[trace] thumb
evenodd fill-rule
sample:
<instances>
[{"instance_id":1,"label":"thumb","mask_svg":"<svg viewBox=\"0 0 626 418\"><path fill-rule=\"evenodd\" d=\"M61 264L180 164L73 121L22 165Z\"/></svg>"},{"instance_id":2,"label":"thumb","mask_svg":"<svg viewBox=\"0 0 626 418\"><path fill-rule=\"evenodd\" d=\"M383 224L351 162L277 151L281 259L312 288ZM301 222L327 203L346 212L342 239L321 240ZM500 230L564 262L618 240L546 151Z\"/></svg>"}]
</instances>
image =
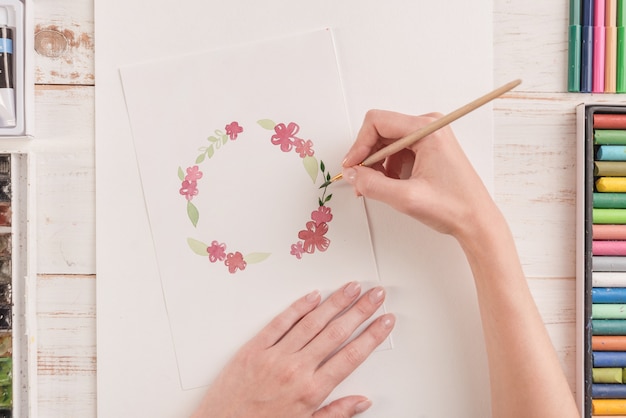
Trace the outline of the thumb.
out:
<instances>
[{"instance_id":1,"label":"thumb","mask_svg":"<svg viewBox=\"0 0 626 418\"><path fill-rule=\"evenodd\" d=\"M357 194L361 195L365 197L380 201L389 205L402 212L406 212L406 202L410 201L411 188L407 187L407 182L402 180L393 179L386 176L381 172L367 167L357 166L343 169L343 178L354 187Z\"/></svg>"},{"instance_id":2,"label":"thumb","mask_svg":"<svg viewBox=\"0 0 626 418\"><path fill-rule=\"evenodd\" d=\"M349 396L347 397L341 398L334 401L320 409L313 414L313 418L350 418L367 410L372 404L370 400L362 396Z\"/></svg>"}]
</instances>

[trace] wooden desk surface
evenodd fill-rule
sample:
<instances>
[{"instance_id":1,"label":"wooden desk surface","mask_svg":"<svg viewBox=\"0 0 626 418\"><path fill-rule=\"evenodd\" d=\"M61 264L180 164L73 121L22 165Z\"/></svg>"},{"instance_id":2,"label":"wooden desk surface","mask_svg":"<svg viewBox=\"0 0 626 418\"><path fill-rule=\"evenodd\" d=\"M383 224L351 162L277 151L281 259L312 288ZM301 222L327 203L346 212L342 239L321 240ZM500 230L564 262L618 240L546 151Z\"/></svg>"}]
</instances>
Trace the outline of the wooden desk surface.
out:
<instances>
[{"instance_id":1,"label":"wooden desk surface","mask_svg":"<svg viewBox=\"0 0 626 418\"><path fill-rule=\"evenodd\" d=\"M95 194L94 140L94 22L92 1L55 0L35 2L36 134L33 147L37 150L38 266L38 401L40 417L96 417ZM495 102L495 196L511 225L529 283L572 388L575 384L575 202L576 187L575 105L582 102L626 102L626 95L566 94L568 0L494 0L494 85L500 85L517 78L523 78L523 85L514 92Z\"/></svg>"}]
</instances>

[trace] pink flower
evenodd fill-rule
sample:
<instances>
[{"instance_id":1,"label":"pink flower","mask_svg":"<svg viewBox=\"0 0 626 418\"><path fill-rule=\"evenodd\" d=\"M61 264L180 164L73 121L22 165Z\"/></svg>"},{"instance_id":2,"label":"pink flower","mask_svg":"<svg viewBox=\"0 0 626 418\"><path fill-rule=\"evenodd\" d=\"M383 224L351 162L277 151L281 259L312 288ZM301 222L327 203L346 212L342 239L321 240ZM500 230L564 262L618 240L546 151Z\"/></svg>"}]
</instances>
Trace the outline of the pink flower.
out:
<instances>
[{"instance_id":1,"label":"pink flower","mask_svg":"<svg viewBox=\"0 0 626 418\"><path fill-rule=\"evenodd\" d=\"M330 244L330 240L324 236L328 231L328 226L325 222L318 225L312 221L308 221L306 225L307 230L302 230L298 233L298 237L304 241L303 246L305 253L314 253L316 248L320 251L326 251Z\"/></svg>"},{"instance_id":2,"label":"pink flower","mask_svg":"<svg viewBox=\"0 0 626 418\"><path fill-rule=\"evenodd\" d=\"M217 261L223 261L226 257L225 249L226 245L223 243L219 243L216 241L212 241L211 245L207 249L207 253L209 254L209 258L210 262L214 263Z\"/></svg>"},{"instance_id":3,"label":"pink flower","mask_svg":"<svg viewBox=\"0 0 626 418\"><path fill-rule=\"evenodd\" d=\"M191 201L199 192L197 188L197 182L195 181L191 181L185 180L182 182L182 186L179 191L180 194L185 196L188 201Z\"/></svg>"},{"instance_id":4,"label":"pink flower","mask_svg":"<svg viewBox=\"0 0 626 418\"><path fill-rule=\"evenodd\" d=\"M330 222L333 218L330 207L323 206L319 206L317 210L311 213L311 219L318 225L322 223L326 223Z\"/></svg>"},{"instance_id":5,"label":"pink flower","mask_svg":"<svg viewBox=\"0 0 626 418\"><path fill-rule=\"evenodd\" d=\"M296 123L291 122L286 127L284 123L279 123L274 127L275 133L271 138L272 144L276 145L280 145L281 151L285 152L289 152L292 148L294 144L295 134L299 131L299 127Z\"/></svg>"},{"instance_id":6,"label":"pink flower","mask_svg":"<svg viewBox=\"0 0 626 418\"><path fill-rule=\"evenodd\" d=\"M226 256L225 265L227 266L230 273L234 273L238 270L244 270L248 264L243 260L243 255L239 252L230 253Z\"/></svg>"},{"instance_id":7,"label":"pink flower","mask_svg":"<svg viewBox=\"0 0 626 418\"><path fill-rule=\"evenodd\" d=\"M301 158L305 158L307 156L313 156L314 152L312 148L313 146L313 142L309 140L304 141L304 140L297 138L294 140L295 150L298 153Z\"/></svg>"},{"instance_id":8,"label":"pink flower","mask_svg":"<svg viewBox=\"0 0 626 418\"><path fill-rule=\"evenodd\" d=\"M200 170L199 172L199 167L197 166L191 166L193 167L189 167L186 169L187 175L185 176L185 180L190 182L195 181L196 181L202 178L203 174Z\"/></svg>"},{"instance_id":9,"label":"pink flower","mask_svg":"<svg viewBox=\"0 0 626 418\"><path fill-rule=\"evenodd\" d=\"M295 244L291 244L291 250L290 254L295 256L297 259L301 259L304 252L303 242L301 241L300 241Z\"/></svg>"},{"instance_id":10,"label":"pink flower","mask_svg":"<svg viewBox=\"0 0 626 418\"><path fill-rule=\"evenodd\" d=\"M235 121L233 121L233 122L225 126L226 134L231 138L229 139L234 140L237 138L238 134L243 132L243 127L242 127Z\"/></svg>"}]
</instances>

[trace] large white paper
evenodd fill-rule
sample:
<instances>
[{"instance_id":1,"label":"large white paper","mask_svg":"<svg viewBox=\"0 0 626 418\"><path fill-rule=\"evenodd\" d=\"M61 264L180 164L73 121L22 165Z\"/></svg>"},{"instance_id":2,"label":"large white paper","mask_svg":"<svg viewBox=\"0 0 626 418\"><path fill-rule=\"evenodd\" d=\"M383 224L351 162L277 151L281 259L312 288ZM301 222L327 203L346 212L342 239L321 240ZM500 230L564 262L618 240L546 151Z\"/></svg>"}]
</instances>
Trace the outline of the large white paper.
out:
<instances>
[{"instance_id":1,"label":"large white paper","mask_svg":"<svg viewBox=\"0 0 626 418\"><path fill-rule=\"evenodd\" d=\"M327 295L352 276L367 284L379 283L363 202L347 188L321 187L340 167L342 154L352 142L330 30L322 30L288 38L164 60L123 68L121 73L166 304L183 388L208 385L235 350L275 316L282 301L293 300L318 287ZM175 88L156 88L176 80Z\"/></svg>"},{"instance_id":2,"label":"large white paper","mask_svg":"<svg viewBox=\"0 0 626 418\"><path fill-rule=\"evenodd\" d=\"M96 0L96 99L98 375L98 417L138 416L165 417L189 416L205 389L182 390L159 273L120 76L120 68L160 59L282 37L330 27L334 34L351 127L357 130L368 108L381 108L414 114L436 111L446 113L492 90L492 1L476 1L334 0L199 1L174 3L162 0ZM399 317L393 336L394 349L377 351L331 395L362 394L372 398L373 406L362 416L403 418L455 416L484 418L489 415L489 386L486 358L474 288L467 262L454 240L438 234L383 205L368 201L367 206L375 255L381 281L389 292L385 308ZM489 186L492 181L492 116L489 104L451 125L479 173ZM153 86L166 96L166 88L175 89L177 80L166 86ZM293 301L287 298L274 306L278 312ZM360 279L350 274L345 280Z\"/></svg>"}]
</instances>

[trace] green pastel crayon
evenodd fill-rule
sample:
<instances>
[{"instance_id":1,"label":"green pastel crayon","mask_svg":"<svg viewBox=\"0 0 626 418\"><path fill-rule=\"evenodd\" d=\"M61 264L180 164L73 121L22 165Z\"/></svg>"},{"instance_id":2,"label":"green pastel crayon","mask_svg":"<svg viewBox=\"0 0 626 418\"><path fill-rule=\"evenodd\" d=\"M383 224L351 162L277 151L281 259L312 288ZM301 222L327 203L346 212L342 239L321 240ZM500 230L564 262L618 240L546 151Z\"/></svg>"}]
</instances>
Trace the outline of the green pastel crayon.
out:
<instances>
[{"instance_id":1,"label":"green pastel crayon","mask_svg":"<svg viewBox=\"0 0 626 418\"><path fill-rule=\"evenodd\" d=\"M626 304L621 304L603 303L599 304L595 302L592 306L592 319L626 319Z\"/></svg>"},{"instance_id":2,"label":"green pastel crayon","mask_svg":"<svg viewBox=\"0 0 626 418\"><path fill-rule=\"evenodd\" d=\"M594 224L626 224L626 209L613 209L593 208L592 216Z\"/></svg>"},{"instance_id":3,"label":"green pastel crayon","mask_svg":"<svg viewBox=\"0 0 626 418\"><path fill-rule=\"evenodd\" d=\"M617 52L616 91L619 93L626 93L626 16L626 0L618 0L617 9Z\"/></svg>"},{"instance_id":4,"label":"green pastel crayon","mask_svg":"<svg viewBox=\"0 0 626 418\"><path fill-rule=\"evenodd\" d=\"M593 193L593 208L601 208L608 209L612 208L617 209L626 209L626 193L599 193L595 192L597 193Z\"/></svg>"},{"instance_id":5,"label":"green pastel crayon","mask_svg":"<svg viewBox=\"0 0 626 418\"><path fill-rule=\"evenodd\" d=\"M602 145L626 145L626 130L596 129L594 132L594 143Z\"/></svg>"},{"instance_id":6,"label":"green pastel crayon","mask_svg":"<svg viewBox=\"0 0 626 418\"><path fill-rule=\"evenodd\" d=\"M624 368L592 368L592 375L593 383L603 383L622 384L624 381Z\"/></svg>"},{"instance_id":7,"label":"green pastel crayon","mask_svg":"<svg viewBox=\"0 0 626 418\"><path fill-rule=\"evenodd\" d=\"M626 335L626 320L616 319L592 319L592 335Z\"/></svg>"}]
</instances>

